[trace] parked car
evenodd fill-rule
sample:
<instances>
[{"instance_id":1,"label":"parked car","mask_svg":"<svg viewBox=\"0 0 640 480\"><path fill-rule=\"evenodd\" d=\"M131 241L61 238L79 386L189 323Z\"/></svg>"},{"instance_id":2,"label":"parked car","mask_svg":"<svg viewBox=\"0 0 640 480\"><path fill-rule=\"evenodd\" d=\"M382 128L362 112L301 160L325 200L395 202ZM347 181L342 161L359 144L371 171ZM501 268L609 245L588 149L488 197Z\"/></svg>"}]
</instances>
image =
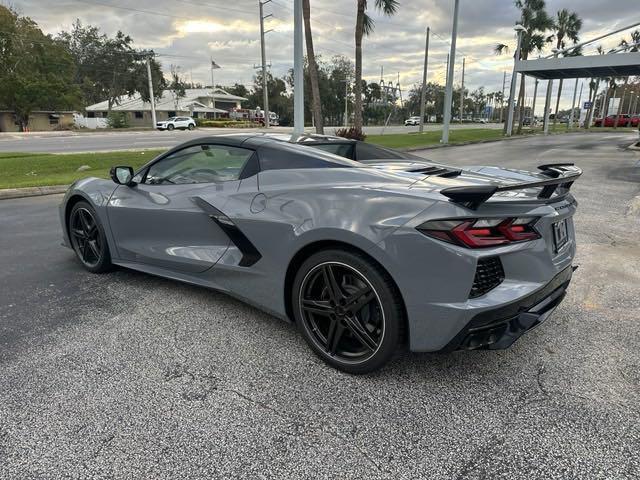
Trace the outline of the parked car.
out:
<instances>
[{"instance_id":1,"label":"parked car","mask_svg":"<svg viewBox=\"0 0 640 480\"><path fill-rule=\"evenodd\" d=\"M404 125L407 126L413 126L420 125L420 117L418 116L413 116L405 120Z\"/></svg>"},{"instance_id":2,"label":"parked car","mask_svg":"<svg viewBox=\"0 0 640 480\"><path fill-rule=\"evenodd\" d=\"M615 125L617 115L611 115L605 118L603 122L602 118L594 120L594 127L614 127ZM630 115L626 114L622 114L624 115L620 115L620 119L618 121L618 127L626 127L631 126L633 121Z\"/></svg>"},{"instance_id":3,"label":"parked car","mask_svg":"<svg viewBox=\"0 0 640 480\"><path fill-rule=\"evenodd\" d=\"M381 368L404 343L413 352L509 348L522 335L547 320L564 297L572 277L576 243L573 217L578 206L569 189L582 172L571 164L541 165L537 173L483 166L460 169L419 160L383 159L355 162L302 143L295 144L264 135L244 134L198 138L168 150L136 171L126 165L111 168L111 180L88 178L73 183L59 208L64 242L88 272L102 273L117 265L223 291L295 324L312 350L327 364L350 373L367 373Z\"/></svg>"},{"instance_id":4,"label":"parked car","mask_svg":"<svg viewBox=\"0 0 640 480\"><path fill-rule=\"evenodd\" d=\"M156 123L156 128L159 130L168 130L170 131L176 129L188 130L192 130L196 127L196 123L194 119L190 117L171 117L164 121L160 121Z\"/></svg>"}]
</instances>

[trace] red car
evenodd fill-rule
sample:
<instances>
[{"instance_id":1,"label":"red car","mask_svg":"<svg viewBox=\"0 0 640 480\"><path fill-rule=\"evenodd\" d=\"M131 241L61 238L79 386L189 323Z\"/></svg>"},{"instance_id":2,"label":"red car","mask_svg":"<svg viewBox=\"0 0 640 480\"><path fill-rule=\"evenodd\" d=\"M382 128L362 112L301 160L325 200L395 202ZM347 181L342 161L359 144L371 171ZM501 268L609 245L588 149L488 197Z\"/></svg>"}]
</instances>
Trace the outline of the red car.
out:
<instances>
[{"instance_id":1,"label":"red car","mask_svg":"<svg viewBox=\"0 0 640 480\"><path fill-rule=\"evenodd\" d=\"M638 126L640 123L640 118L636 115L632 116L627 114L622 114L618 122L618 126L621 127ZM597 119L593 122L595 127L614 127L615 125L617 115L610 115L605 118L603 123L603 119Z\"/></svg>"}]
</instances>

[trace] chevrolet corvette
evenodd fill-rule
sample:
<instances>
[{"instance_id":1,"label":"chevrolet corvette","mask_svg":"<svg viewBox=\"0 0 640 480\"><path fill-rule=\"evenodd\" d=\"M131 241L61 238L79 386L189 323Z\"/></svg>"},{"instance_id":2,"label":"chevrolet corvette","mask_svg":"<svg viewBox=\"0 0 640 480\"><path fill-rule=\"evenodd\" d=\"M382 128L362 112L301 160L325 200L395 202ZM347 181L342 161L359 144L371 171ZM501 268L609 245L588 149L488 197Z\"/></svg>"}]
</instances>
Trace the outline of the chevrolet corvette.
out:
<instances>
[{"instance_id":1,"label":"chevrolet corvette","mask_svg":"<svg viewBox=\"0 0 640 480\"><path fill-rule=\"evenodd\" d=\"M110 180L91 178L76 181L68 190L59 209L65 245L73 249L80 263L91 273L107 272L116 265L222 291L296 325L312 350L329 365L350 373L369 373L384 366L401 346L419 352L509 348L517 339L546 320L563 299L572 276L576 246L573 219L577 204L569 189L582 172L572 164L541 165L536 173L489 166L454 168L407 155L340 156L313 146L332 141L288 141L264 135L245 134L197 138L167 151L136 171L127 166L112 167Z\"/></svg>"}]
</instances>

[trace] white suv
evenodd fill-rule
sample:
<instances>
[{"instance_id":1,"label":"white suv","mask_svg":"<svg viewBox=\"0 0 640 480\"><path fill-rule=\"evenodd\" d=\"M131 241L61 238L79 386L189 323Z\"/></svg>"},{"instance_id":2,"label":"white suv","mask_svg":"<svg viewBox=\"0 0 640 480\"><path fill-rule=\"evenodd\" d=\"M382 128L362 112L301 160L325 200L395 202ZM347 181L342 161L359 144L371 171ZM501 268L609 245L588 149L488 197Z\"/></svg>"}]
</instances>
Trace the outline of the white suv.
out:
<instances>
[{"instance_id":1,"label":"white suv","mask_svg":"<svg viewBox=\"0 0 640 480\"><path fill-rule=\"evenodd\" d=\"M156 123L156 128L159 130L165 130L184 129L193 130L196 126L194 119L190 117L170 117L165 121L161 121Z\"/></svg>"},{"instance_id":2,"label":"white suv","mask_svg":"<svg viewBox=\"0 0 640 480\"><path fill-rule=\"evenodd\" d=\"M404 121L404 125L407 126L415 126L420 125L420 117L418 116L413 116Z\"/></svg>"}]
</instances>

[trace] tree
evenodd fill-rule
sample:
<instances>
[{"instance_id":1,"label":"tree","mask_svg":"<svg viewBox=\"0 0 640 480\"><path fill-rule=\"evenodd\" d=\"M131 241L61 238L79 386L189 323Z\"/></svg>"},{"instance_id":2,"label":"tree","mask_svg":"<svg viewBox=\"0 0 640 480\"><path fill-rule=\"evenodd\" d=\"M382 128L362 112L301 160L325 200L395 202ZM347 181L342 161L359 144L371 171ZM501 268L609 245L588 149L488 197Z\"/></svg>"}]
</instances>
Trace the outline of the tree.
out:
<instances>
[{"instance_id":1,"label":"tree","mask_svg":"<svg viewBox=\"0 0 640 480\"><path fill-rule=\"evenodd\" d=\"M138 92L144 101L150 101L145 60L150 57L154 95L159 99L166 85L160 65L155 59L153 51L136 50L132 47L133 39L119 31L113 38L109 38L96 27L83 25L78 19L69 32L63 31L56 38L64 44L72 56L77 66L75 83L79 85L86 103L93 104L107 99L109 111L121 96L131 96Z\"/></svg>"},{"instance_id":2,"label":"tree","mask_svg":"<svg viewBox=\"0 0 640 480\"><path fill-rule=\"evenodd\" d=\"M562 50L566 48L566 39L572 41L574 45L579 41L579 32L582 27L582 21L577 13L568 11L567 9L563 9L557 12L553 28L555 32L557 50ZM563 85L563 79L560 79L558 89L554 120L554 126L557 122ZM567 56L575 56L575 50L564 55Z\"/></svg>"},{"instance_id":3,"label":"tree","mask_svg":"<svg viewBox=\"0 0 640 480\"><path fill-rule=\"evenodd\" d=\"M248 96L249 92L245 85L237 83L230 87L225 87L225 91L226 91L231 94L234 95L247 98L246 97Z\"/></svg>"},{"instance_id":4,"label":"tree","mask_svg":"<svg viewBox=\"0 0 640 480\"><path fill-rule=\"evenodd\" d=\"M364 35L368 36L374 31L374 20L366 13L368 0L357 0L357 9L355 33L355 78L354 93L355 97L354 108L354 128L358 131L362 131L363 121L362 94L362 40ZM399 5L399 0L374 0L376 10L380 11L387 16L391 16L395 14Z\"/></svg>"},{"instance_id":5,"label":"tree","mask_svg":"<svg viewBox=\"0 0 640 480\"><path fill-rule=\"evenodd\" d=\"M320 95L318 72L318 68L315 57L310 18L310 0L303 0L303 15L304 19L308 69L309 73L313 102L313 107L312 111L317 134L324 134L322 106Z\"/></svg>"},{"instance_id":6,"label":"tree","mask_svg":"<svg viewBox=\"0 0 640 480\"><path fill-rule=\"evenodd\" d=\"M171 80L168 85L167 89L170 91L174 101L174 106L176 111L180 110L179 109L179 103L180 99L186 97L186 88L187 86L180 76L179 71L177 66L171 65Z\"/></svg>"},{"instance_id":7,"label":"tree","mask_svg":"<svg viewBox=\"0 0 640 480\"><path fill-rule=\"evenodd\" d=\"M546 32L552 28L554 24L553 19L545 12L546 4L544 0L514 0L515 6L520 9L521 15L517 23L526 29L522 34L520 60L527 60L529 55L536 51L542 51L551 38L546 36ZM523 117L522 113L525 95L525 76L521 75L520 91L518 101L518 107L519 123L517 133L522 133ZM496 54L506 53L508 50L508 46L504 44L498 44L495 49Z\"/></svg>"},{"instance_id":8,"label":"tree","mask_svg":"<svg viewBox=\"0 0 640 480\"><path fill-rule=\"evenodd\" d=\"M75 65L64 45L48 36L44 35L35 22L27 17L22 17L12 10L0 5L0 108L13 111L22 132L27 128L30 114L35 110L59 110L76 108L80 102L80 91L74 83Z\"/></svg>"}]
</instances>

